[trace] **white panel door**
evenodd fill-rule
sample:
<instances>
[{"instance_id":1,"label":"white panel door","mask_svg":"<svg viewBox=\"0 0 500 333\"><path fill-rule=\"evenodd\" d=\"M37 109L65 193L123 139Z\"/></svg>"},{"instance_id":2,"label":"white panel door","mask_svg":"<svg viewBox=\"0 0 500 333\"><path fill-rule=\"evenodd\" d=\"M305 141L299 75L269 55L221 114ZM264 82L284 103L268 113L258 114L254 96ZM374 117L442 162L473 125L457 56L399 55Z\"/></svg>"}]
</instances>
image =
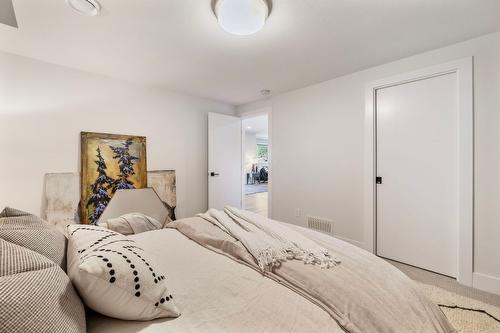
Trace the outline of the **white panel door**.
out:
<instances>
[{"instance_id":1,"label":"white panel door","mask_svg":"<svg viewBox=\"0 0 500 333\"><path fill-rule=\"evenodd\" d=\"M241 207L241 202L242 184L241 180L242 160L242 150L241 118L214 113L209 113L208 118L208 136L209 196L209 208L221 209L227 205L239 208Z\"/></svg>"},{"instance_id":2,"label":"white panel door","mask_svg":"<svg viewBox=\"0 0 500 333\"><path fill-rule=\"evenodd\" d=\"M382 183L377 185L377 255L453 277L457 277L457 244L459 219L458 208L458 126L457 79L456 72L398 85L377 90L376 99L377 155L377 176L382 177Z\"/></svg>"}]
</instances>

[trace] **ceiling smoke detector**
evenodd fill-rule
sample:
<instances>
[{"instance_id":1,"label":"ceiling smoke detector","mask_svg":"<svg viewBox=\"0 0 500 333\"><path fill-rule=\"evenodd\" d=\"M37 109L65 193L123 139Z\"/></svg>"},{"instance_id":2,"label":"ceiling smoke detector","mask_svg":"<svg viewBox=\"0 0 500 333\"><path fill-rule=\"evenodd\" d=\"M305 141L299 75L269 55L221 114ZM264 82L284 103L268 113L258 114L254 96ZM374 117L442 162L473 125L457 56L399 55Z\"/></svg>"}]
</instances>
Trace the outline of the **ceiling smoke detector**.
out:
<instances>
[{"instance_id":1,"label":"ceiling smoke detector","mask_svg":"<svg viewBox=\"0 0 500 333\"><path fill-rule=\"evenodd\" d=\"M232 34L244 36L254 34L262 29L272 9L272 0L212 0L212 9L217 19L220 26L227 32Z\"/></svg>"},{"instance_id":2,"label":"ceiling smoke detector","mask_svg":"<svg viewBox=\"0 0 500 333\"><path fill-rule=\"evenodd\" d=\"M101 7L99 3L95 0L66 0L67 4L73 9L79 13L83 15L92 16L96 16L100 11Z\"/></svg>"}]
</instances>

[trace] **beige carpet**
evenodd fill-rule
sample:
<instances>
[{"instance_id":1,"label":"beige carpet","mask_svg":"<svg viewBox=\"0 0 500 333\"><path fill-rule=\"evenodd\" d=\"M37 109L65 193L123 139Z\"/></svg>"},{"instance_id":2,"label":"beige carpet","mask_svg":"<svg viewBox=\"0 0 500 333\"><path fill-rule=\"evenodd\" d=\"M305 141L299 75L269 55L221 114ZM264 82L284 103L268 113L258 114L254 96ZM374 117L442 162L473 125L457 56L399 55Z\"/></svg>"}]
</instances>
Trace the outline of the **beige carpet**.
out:
<instances>
[{"instance_id":1,"label":"beige carpet","mask_svg":"<svg viewBox=\"0 0 500 333\"><path fill-rule=\"evenodd\" d=\"M442 275L418 268L390 260L386 260L392 264L414 280L429 285L433 285L454 293L467 297L481 301L485 303L500 307L500 295L497 295L462 285L458 283L455 279Z\"/></svg>"},{"instance_id":2,"label":"beige carpet","mask_svg":"<svg viewBox=\"0 0 500 333\"><path fill-rule=\"evenodd\" d=\"M491 294L480 290L464 286L458 283L455 279L411 266L390 260L385 259L390 263L402 271L421 286L424 293L435 303L451 307L458 307L483 311L500 320L500 295ZM500 333L500 322L499 322L485 313L457 308L450 308L441 306L441 308L455 328L461 333Z\"/></svg>"},{"instance_id":3,"label":"beige carpet","mask_svg":"<svg viewBox=\"0 0 500 333\"><path fill-rule=\"evenodd\" d=\"M461 333L496 333L500 332L500 308L480 301L451 292L435 286L419 283L425 295L431 299L435 303L439 305L445 305L440 307L443 311L452 325ZM486 313L478 311L485 311Z\"/></svg>"}]
</instances>

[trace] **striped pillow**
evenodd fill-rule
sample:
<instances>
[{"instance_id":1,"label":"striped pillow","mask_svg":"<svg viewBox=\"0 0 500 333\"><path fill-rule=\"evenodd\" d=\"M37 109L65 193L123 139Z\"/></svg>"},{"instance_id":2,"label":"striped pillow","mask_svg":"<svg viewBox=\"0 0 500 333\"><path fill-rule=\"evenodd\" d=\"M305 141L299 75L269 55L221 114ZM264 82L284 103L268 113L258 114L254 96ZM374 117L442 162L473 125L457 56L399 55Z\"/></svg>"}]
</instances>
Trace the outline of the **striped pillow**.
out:
<instances>
[{"instance_id":1,"label":"striped pillow","mask_svg":"<svg viewBox=\"0 0 500 333\"><path fill-rule=\"evenodd\" d=\"M53 332L86 333L85 312L83 305L68 277L60 267L44 256L18 245L0 239L0 332Z\"/></svg>"},{"instance_id":2,"label":"striped pillow","mask_svg":"<svg viewBox=\"0 0 500 333\"><path fill-rule=\"evenodd\" d=\"M40 218L36 216L22 211L7 207L0 214L0 238L10 242L40 253L57 264L64 270L66 267L66 237L52 226Z\"/></svg>"}]
</instances>

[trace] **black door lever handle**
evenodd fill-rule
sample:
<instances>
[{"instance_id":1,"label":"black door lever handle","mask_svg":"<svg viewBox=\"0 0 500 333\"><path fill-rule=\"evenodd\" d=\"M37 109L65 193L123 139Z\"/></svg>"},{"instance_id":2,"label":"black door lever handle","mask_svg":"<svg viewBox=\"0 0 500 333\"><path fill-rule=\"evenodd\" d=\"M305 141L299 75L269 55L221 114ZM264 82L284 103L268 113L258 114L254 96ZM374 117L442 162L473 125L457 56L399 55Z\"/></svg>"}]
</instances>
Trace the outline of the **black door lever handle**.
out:
<instances>
[{"instance_id":1,"label":"black door lever handle","mask_svg":"<svg viewBox=\"0 0 500 333\"><path fill-rule=\"evenodd\" d=\"M376 184L382 184L383 182L382 177L377 176L376 179Z\"/></svg>"},{"instance_id":2,"label":"black door lever handle","mask_svg":"<svg viewBox=\"0 0 500 333\"><path fill-rule=\"evenodd\" d=\"M220 174L219 173L211 172L210 175L212 177L219 176Z\"/></svg>"}]
</instances>

